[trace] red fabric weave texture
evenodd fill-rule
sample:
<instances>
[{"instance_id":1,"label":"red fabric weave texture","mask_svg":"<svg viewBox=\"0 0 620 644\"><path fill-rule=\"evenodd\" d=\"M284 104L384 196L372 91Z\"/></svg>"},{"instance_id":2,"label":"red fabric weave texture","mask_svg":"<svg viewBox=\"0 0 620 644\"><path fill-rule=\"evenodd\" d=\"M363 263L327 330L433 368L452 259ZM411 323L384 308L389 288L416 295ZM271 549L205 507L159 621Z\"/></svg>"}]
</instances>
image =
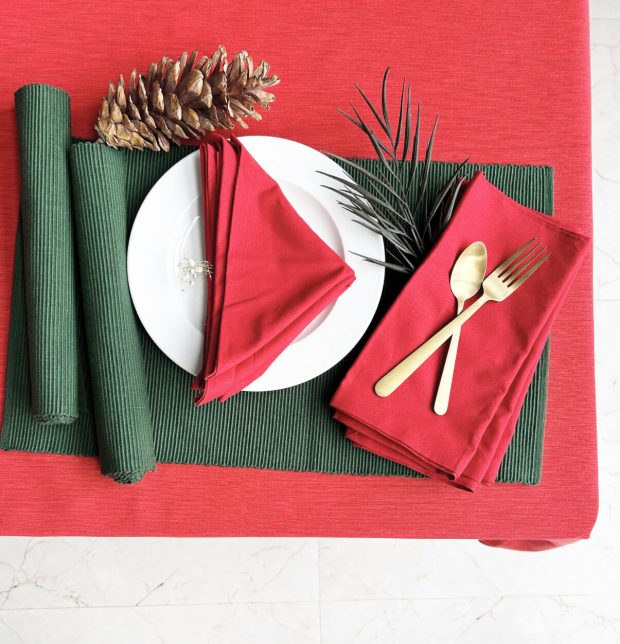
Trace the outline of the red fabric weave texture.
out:
<instances>
[{"instance_id":1,"label":"red fabric weave texture","mask_svg":"<svg viewBox=\"0 0 620 644\"><path fill-rule=\"evenodd\" d=\"M433 114L442 113L433 156L441 160L553 165L555 169L556 218L592 232L588 0L524 0L515 3L430 0L389 0L379 7L373 0L303 3L280 0L252 0L198 13L191 4L180 4L161 21L161 4L148 0L132 5L131 18L109 27L111 17L127 12L125 2L4 2L0 30L7 65L0 72L0 141L3 153L0 208L0 378L4 379L15 232L19 205L17 134L13 102L14 91L28 81L62 86L72 97L73 134L92 138L98 107L109 80L136 67L145 71L152 60L197 48L210 54L220 42L233 52L245 48L256 58L266 58L283 81L274 90L278 98L262 122L252 125L252 133L287 137L342 155L373 156L362 134L336 112L353 98L355 79L376 99L385 64L391 64L393 81L405 75L414 82L414 98L422 102L423 136L429 135ZM323 475L180 465L158 465L158 473L139 485L122 488L101 476L96 459L0 452L0 534L217 536L248 535L514 539L567 539L588 537L595 520L598 504L594 389L591 257L589 252L553 328L542 484L534 488L515 485L492 486L470 496L431 480ZM150 25L137 36L135 25ZM393 114L397 114L396 99L389 104Z\"/></svg>"}]
</instances>

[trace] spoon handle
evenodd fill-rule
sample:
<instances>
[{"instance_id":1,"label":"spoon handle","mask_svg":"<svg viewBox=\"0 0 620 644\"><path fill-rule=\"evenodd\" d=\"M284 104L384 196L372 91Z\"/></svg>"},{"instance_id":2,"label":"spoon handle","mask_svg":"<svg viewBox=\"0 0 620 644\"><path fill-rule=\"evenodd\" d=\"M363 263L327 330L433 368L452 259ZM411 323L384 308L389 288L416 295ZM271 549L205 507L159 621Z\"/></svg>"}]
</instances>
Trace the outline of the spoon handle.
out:
<instances>
[{"instance_id":1,"label":"spoon handle","mask_svg":"<svg viewBox=\"0 0 620 644\"><path fill-rule=\"evenodd\" d=\"M433 336L400 362L375 383L374 392L381 397L387 397L399 387L443 344L490 299L484 294L478 299L472 305L446 325Z\"/></svg>"},{"instance_id":2,"label":"spoon handle","mask_svg":"<svg viewBox=\"0 0 620 644\"><path fill-rule=\"evenodd\" d=\"M447 411L451 390L456 358L460 336L460 326L454 333L450 339L448 352L446 357L442 374L436 396L434 406L434 410L437 415L444 415ZM462 300L458 300L457 315L462 313L464 304Z\"/></svg>"}]
</instances>

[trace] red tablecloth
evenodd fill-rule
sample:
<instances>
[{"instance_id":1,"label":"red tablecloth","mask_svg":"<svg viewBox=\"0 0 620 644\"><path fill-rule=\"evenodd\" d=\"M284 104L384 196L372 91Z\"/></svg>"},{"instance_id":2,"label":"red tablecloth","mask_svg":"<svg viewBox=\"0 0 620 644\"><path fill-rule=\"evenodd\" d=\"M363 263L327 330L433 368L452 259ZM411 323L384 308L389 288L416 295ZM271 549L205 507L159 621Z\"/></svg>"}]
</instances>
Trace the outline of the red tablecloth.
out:
<instances>
[{"instance_id":1,"label":"red tablecloth","mask_svg":"<svg viewBox=\"0 0 620 644\"><path fill-rule=\"evenodd\" d=\"M89 137L107 81L135 65L144 71L152 59L196 48L209 52L221 42L232 52L244 48L257 59L264 56L283 79L272 111L252 132L293 138L316 147L348 155L371 155L362 135L335 112L355 96L352 84L356 79L375 94L385 65L392 64L394 81L405 74L414 81L415 98L422 101L427 133L434 113L442 113L435 153L437 159L553 165L556 171L556 216L591 231L589 44L587 0L524 0L514 3L500 2L421 0L378 3L371 0L307 3L265 0L219 5L184 3L165 6L158 2L4 2L0 30L4 56L0 85L2 163L0 309L1 374L4 379L14 238L18 206L18 157L12 92L25 82L46 82L62 87L72 95L74 134ZM137 486L122 487L100 474L96 459L0 452L0 534L217 536L226 535L356 536L520 540L563 540L587 537L595 520L598 505L593 357L591 260L589 256L553 329L548 416L542 486L499 485L470 495L427 480L309 474L164 464Z\"/></svg>"}]
</instances>

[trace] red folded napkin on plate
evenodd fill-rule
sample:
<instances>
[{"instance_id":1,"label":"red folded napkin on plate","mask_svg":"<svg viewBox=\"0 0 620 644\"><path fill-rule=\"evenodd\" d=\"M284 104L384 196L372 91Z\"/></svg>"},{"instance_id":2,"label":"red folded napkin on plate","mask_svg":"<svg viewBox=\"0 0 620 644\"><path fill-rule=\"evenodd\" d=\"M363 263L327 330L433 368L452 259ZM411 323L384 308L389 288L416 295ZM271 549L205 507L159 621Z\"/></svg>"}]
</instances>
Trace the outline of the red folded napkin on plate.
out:
<instances>
[{"instance_id":1,"label":"red folded napkin on plate","mask_svg":"<svg viewBox=\"0 0 620 644\"><path fill-rule=\"evenodd\" d=\"M449 225L422 265L416 271L370 339L332 398L336 418L347 426L346 436L360 447L471 492L481 483L492 485L513 434L523 401L552 324L589 244L590 238L508 198L478 172L467 187ZM433 403L447 351L448 342L392 394L384 399L374 393L375 382L455 316L455 301L449 285L450 272L460 252L475 241L485 242L488 253L488 273L534 236L546 245L551 255L541 268L503 303L488 302L462 328L448 412L443 416L434 414Z\"/></svg>"},{"instance_id":2,"label":"red folded napkin on plate","mask_svg":"<svg viewBox=\"0 0 620 644\"><path fill-rule=\"evenodd\" d=\"M200 148L202 178L206 259L214 265L213 276L208 285L203 366L194 382L199 406L216 398L222 401L240 391L261 375L306 326L343 292L356 279L353 270L314 233L288 202L277 183L265 172L236 138L227 139L213 135Z\"/></svg>"}]
</instances>

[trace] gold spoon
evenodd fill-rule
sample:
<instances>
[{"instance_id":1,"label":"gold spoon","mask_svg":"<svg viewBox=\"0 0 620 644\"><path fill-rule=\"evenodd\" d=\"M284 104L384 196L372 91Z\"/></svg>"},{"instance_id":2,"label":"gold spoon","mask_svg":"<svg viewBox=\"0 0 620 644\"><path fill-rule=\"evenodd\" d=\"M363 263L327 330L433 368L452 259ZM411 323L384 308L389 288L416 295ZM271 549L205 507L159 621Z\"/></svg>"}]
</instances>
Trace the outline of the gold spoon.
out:
<instances>
[{"instance_id":1,"label":"gold spoon","mask_svg":"<svg viewBox=\"0 0 620 644\"><path fill-rule=\"evenodd\" d=\"M485 276L487 263L487 251L483 242L475 242L466 248L459 256L453 267L450 278L450 287L457 301L457 315L463 311L464 302L472 297L479 291ZM457 329L451 338L441 378L435 399L434 408L435 413L442 416L447 412L460 334L460 329Z\"/></svg>"}]
</instances>

